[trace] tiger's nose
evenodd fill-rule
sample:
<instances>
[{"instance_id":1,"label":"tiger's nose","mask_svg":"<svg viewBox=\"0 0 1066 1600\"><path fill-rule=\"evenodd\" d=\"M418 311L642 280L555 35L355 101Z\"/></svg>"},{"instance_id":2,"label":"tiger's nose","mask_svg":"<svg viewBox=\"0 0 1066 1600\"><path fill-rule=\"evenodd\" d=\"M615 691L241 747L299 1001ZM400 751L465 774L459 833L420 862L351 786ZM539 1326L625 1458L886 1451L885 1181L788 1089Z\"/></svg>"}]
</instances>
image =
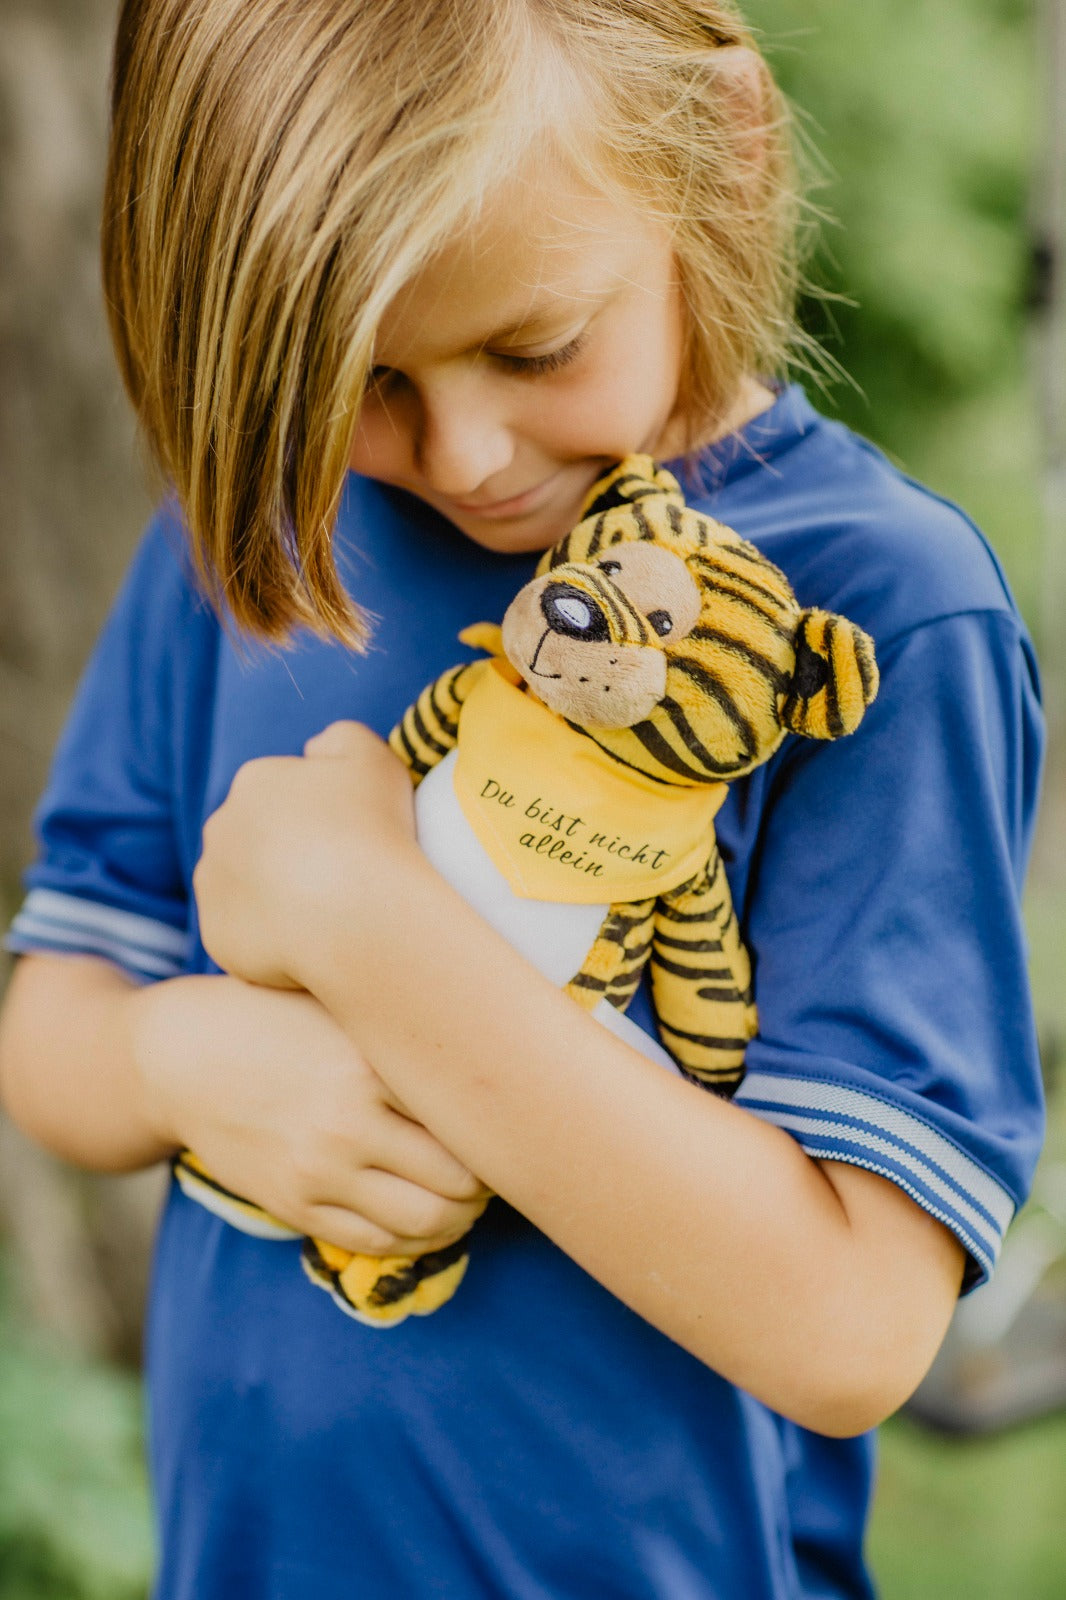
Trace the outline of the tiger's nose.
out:
<instances>
[{"instance_id":1,"label":"tiger's nose","mask_svg":"<svg viewBox=\"0 0 1066 1600\"><path fill-rule=\"evenodd\" d=\"M564 583L552 583L545 588L540 599L541 610L550 629L559 634L584 641L609 641L610 632L606 614L595 600L575 586Z\"/></svg>"}]
</instances>

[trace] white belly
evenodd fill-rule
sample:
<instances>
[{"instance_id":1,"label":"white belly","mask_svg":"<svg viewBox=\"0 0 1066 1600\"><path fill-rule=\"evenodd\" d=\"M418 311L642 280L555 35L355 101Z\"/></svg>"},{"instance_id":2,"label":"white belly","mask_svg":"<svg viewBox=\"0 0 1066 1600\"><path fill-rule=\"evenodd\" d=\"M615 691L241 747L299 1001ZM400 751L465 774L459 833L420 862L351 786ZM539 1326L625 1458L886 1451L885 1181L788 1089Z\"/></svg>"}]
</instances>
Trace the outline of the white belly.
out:
<instances>
[{"instance_id":1,"label":"white belly","mask_svg":"<svg viewBox=\"0 0 1066 1600\"><path fill-rule=\"evenodd\" d=\"M457 757L454 750L422 779L414 798L419 843L432 865L493 928L553 983L563 988L580 970L609 909L608 905L573 905L527 899L516 895L478 841L454 793L453 771ZM662 1047L606 1001L601 1001L593 1013L606 1027L651 1058L674 1069L674 1063Z\"/></svg>"}]
</instances>

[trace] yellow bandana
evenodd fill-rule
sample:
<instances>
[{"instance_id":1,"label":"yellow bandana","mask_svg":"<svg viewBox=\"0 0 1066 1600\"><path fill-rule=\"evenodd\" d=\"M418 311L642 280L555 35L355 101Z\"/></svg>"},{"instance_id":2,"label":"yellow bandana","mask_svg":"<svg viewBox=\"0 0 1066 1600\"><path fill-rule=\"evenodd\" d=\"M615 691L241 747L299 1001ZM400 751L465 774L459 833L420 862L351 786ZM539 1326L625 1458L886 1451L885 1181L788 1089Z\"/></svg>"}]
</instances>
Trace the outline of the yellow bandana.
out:
<instances>
[{"instance_id":1,"label":"yellow bandana","mask_svg":"<svg viewBox=\"0 0 1066 1600\"><path fill-rule=\"evenodd\" d=\"M636 901L671 890L695 875L706 862L712 822L726 795L726 784L670 788L621 765L510 680L508 664L486 660L463 704L454 789L463 811L483 847L518 896L577 905Z\"/></svg>"}]
</instances>

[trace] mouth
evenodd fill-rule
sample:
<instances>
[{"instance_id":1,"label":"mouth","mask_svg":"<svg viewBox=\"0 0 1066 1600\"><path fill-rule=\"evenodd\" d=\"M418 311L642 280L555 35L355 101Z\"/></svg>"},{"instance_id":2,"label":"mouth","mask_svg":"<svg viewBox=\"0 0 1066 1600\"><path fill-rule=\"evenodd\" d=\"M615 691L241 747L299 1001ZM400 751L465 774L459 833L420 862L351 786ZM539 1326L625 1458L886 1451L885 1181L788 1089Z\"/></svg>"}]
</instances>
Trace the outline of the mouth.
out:
<instances>
[{"instance_id":1,"label":"mouth","mask_svg":"<svg viewBox=\"0 0 1066 1600\"><path fill-rule=\"evenodd\" d=\"M561 474L557 472L517 495L493 502L465 502L453 499L448 502L453 510L464 515L486 520L501 520L516 517L537 509L555 485Z\"/></svg>"},{"instance_id":2,"label":"mouth","mask_svg":"<svg viewBox=\"0 0 1066 1600\"><path fill-rule=\"evenodd\" d=\"M536 667L536 662L539 657L542 648L551 631L547 628L539 641L533 657L526 670L531 675L547 679L561 679L562 673L546 673L539 671Z\"/></svg>"}]
</instances>

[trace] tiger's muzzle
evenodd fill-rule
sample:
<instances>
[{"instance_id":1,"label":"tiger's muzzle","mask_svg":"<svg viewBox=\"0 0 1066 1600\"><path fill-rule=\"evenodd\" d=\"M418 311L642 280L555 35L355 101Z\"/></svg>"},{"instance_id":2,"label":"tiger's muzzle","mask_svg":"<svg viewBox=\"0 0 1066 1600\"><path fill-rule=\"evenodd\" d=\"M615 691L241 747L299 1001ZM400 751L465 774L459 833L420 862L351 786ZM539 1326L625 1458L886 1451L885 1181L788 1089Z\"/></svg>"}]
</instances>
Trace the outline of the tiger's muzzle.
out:
<instances>
[{"instance_id":1,"label":"tiger's muzzle","mask_svg":"<svg viewBox=\"0 0 1066 1600\"><path fill-rule=\"evenodd\" d=\"M508 658L533 691L553 711L582 726L606 728L625 728L647 717L666 691L666 659L657 636L642 614L604 573L585 564L560 567L524 586L508 609L503 621L503 645Z\"/></svg>"}]
</instances>

